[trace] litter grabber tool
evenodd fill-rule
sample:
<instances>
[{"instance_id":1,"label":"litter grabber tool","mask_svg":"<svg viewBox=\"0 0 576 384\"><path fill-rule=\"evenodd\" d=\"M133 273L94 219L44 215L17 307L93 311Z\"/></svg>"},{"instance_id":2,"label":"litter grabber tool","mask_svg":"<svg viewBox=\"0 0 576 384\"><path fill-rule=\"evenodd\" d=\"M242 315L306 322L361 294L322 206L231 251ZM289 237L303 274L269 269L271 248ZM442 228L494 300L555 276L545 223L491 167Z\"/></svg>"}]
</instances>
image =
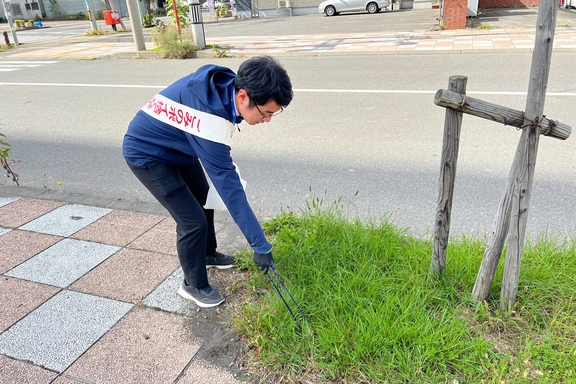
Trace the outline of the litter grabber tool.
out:
<instances>
[{"instance_id":1,"label":"litter grabber tool","mask_svg":"<svg viewBox=\"0 0 576 384\"><path fill-rule=\"evenodd\" d=\"M276 291L284 303L286 307L296 323L298 323L298 321L294 313L294 312L282 293L284 290L300 313L302 317L306 322L309 326L309 323L304 313L293 297L281 278L280 277L273 266L270 267L266 274L270 280ZM272 275L270 272L271 269Z\"/></svg>"}]
</instances>

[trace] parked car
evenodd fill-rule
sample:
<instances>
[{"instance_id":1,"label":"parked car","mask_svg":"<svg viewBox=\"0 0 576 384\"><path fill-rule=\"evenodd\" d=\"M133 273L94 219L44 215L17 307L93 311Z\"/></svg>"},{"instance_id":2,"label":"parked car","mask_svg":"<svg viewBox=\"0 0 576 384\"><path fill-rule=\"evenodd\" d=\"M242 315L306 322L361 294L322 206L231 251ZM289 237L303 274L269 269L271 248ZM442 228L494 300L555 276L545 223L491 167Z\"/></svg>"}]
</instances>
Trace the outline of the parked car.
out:
<instances>
[{"instance_id":1,"label":"parked car","mask_svg":"<svg viewBox=\"0 0 576 384\"><path fill-rule=\"evenodd\" d=\"M339 14L340 12L357 11L361 11L366 10L368 13L373 14L378 12L382 9L388 7L390 4L390 0L325 0L318 7L319 13L324 13L328 16L333 16Z\"/></svg>"}]
</instances>

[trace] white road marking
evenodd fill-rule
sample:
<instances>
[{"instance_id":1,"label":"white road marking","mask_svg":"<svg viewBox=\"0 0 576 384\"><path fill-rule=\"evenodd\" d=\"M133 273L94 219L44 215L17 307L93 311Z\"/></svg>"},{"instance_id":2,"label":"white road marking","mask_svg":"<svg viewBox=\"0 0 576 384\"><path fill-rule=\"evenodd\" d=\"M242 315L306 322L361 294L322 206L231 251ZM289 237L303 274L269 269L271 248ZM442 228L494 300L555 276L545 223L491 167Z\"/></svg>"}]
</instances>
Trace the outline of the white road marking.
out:
<instances>
[{"instance_id":1,"label":"white road marking","mask_svg":"<svg viewBox=\"0 0 576 384\"><path fill-rule=\"evenodd\" d=\"M0 82L0 85L19 86L36 86L67 87L124 88L131 88L164 89L167 85L145 85L123 84L90 84L68 83L16 83ZM302 89L294 88L293 92L328 93L365 93L388 94L435 94L438 90L388 90L384 89L378 90L354 89ZM476 94L477 95L502 95L525 96L528 92L506 91L466 91L468 95ZM547 92L546 96L561 96L576 97L576 92Z\"/></svg>"}]
</instances>

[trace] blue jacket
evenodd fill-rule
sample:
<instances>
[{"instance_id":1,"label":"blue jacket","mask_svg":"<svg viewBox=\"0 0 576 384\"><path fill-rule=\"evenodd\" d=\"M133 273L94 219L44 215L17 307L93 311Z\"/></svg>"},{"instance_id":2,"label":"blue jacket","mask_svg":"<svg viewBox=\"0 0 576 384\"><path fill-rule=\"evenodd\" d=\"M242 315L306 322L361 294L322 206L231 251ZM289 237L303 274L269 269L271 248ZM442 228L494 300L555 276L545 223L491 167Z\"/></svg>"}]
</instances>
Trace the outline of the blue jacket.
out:
<instances>
[{"instance_id":1,"label":"blue jacket","mask_svg":"<svg viewBox=\"0 0 576 384\"><path fill-rule=\"evenodd\" d=\"M229 146L200 138L164 123L150 116L143 111L139 111L129 125L123 144L123 154L127 162L135 166L145 166L152 161L158 161L178 166L189 165L200 159L207 173L233 218L254 250L261 254L269 252L272 247L265 237L262 229L248 202L231 158ZM232 122L240 123L241 117L234 121L233 88L235 73L229 69L214 65L205 65L192 74L177 81L160 92L161 95L186 106L221 117Z\"/></svg>"}]
</instances>

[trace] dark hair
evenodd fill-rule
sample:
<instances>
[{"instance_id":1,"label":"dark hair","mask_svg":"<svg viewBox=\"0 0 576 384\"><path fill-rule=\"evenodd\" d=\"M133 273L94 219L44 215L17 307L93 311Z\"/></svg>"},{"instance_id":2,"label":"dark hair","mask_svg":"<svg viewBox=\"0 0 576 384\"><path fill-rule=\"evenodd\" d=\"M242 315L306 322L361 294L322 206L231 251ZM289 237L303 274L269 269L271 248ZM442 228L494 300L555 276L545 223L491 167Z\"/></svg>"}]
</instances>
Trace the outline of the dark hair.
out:
<instances>
[{"instance_id":1,"label":"dark hair","mask_svg":"<svg viewBox=\"0 0 576 384\"><path fill-rule=\"evenodd\" d=\"M293 97L292 85L289 77L286 71L276 60L269 56L262 56L249 59L241 64L238 71L237 76L234 81L234 85L237 93L240 89L244 89L250 97L250 107L255 103L262 106L271 100L284 107L290 104Z\"/></svg>"}]
</instances>

